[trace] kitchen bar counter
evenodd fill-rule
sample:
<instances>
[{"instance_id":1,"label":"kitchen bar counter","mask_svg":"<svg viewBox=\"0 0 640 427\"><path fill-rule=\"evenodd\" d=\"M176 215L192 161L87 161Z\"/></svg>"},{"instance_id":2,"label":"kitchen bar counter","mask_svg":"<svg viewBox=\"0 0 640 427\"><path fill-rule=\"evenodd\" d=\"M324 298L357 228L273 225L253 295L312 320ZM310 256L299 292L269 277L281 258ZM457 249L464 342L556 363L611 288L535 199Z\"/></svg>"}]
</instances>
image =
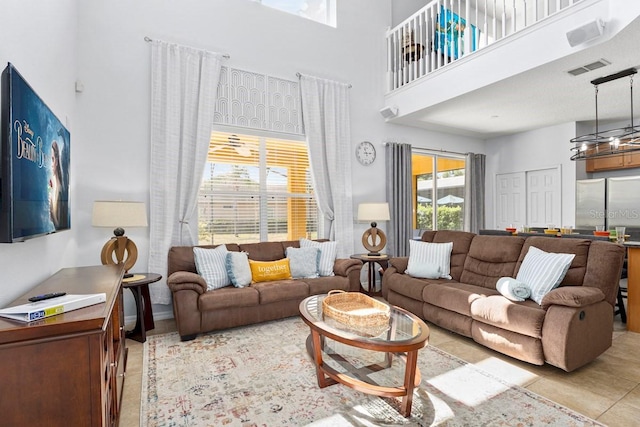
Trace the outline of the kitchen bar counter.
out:
<instances>
[{"instance_id":1,"label":"kitchen bar counter","mask_svg":"<svg viewBox=\"0 0 640 427\"><path fill-rule=\"evenodd\" d=\"M628 241L624 245L627 249L628 288L627 297L627 330L635 332L640 332L640 241Z\"/></svg>"}]
</instances>

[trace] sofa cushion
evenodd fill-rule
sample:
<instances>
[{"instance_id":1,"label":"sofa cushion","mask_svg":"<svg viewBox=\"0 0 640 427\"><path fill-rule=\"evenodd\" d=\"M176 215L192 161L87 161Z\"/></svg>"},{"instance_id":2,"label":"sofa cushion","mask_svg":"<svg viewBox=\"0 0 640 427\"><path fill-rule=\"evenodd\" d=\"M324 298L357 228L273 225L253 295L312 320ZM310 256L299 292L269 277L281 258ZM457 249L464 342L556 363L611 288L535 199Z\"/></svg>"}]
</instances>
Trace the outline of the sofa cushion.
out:
<instances>
[{"instance_id":1,"label":"sofa cushion","mask_svg":"<svg viewBox=\"0 0 640 427\"><path fill-rule=\"evenodd\" d=\"M207 284L207 290L219 289L219 288L230 285L230 281L227 273L226 264L226 257L228 250L223 244L213 249L206 249L197 247L193 247L194 258L197 271L205 280Z\"/></svg>"},{"instance_id":2,"label":"sofa cushion","mask_svg":"<svg viewBox=\"0 0 640 427\"><path fill-rule=\"evenodd\" d=\"M236 287L241 287L248 286L252 281L252 274L246 252L228 252L226 256L226 267L228 276L231 283Z\"/></svg>"},{"instance_id":3,"label":"sofa cushion","mask_svg":"<svg viewBox=\"0 0 640 427\"><path fill-rule=\"evenodd\" d=\"M242 288L236 288L232 286L228 286L222 288L207 292L201 295L198 299L198 308L200 312L216 310L221 310L238 307L257 306L259 303L259 295L258 291L250 286Z\"/></svg>"},{"instance_id":4,"label":"sofa cushion","mask_svg":"<svg viewBox=\"0 0 640 427\"><path fill-rule=\"evenodd\" d=\"M515 277L515 270L525 239L521 237L511 236L477 235L471 243L469 250L459 282L480 286L486 288L495 289L497 281L500 277Z\"/></svg>"},{"instance_id":5,"label":"sofa cushion","mask_svg":"<svg viewBox=\"0 0 640 427\"><path fill-rule=\"evenodd\" d=\"M559 286L581 286L584 280L587 268L587 260L591 251L591 245L596 242L588 240L561 238L553 238L537 236L531 236L527 238L522 250L516 270L516 276L520 268L522 262L527 253L529 247L533 246L546 252L576 254L568 270ZM610 242L598 242L609 246ZM595 263L596 265L601 263Z\"/></svg>"},{"instance_id":6,"label":"sofa cushion","mask_svg":"<svg viewBox=\"0 0 640 427\"><path fill-rule=\"evenodd\" d=\"M320 259L320 252L318 248L308 247L302 248L288 247L286 250L286 256L290 262L291 277L296 278L315 278L319 277L318 267Z\"/></svg>"},{"instance_id":7,"label":"sofa cushion","mask_svg":"<svg viewBox=\"0 0 640 427\"><path fill-rule=\"evenodd\" d=\"M529 300L522 302L513 302L499 295L494 295L475 299L471 304L470 309L471 317L475 320L507 330L532 337L537 338L541 338L542 334L542 328L546 312L538 305L534 301Z\"/></svg>"},{"instance_id":8,"label":"sofa cushion","mask_svg":"<svg viewBox=\"0 0 640 427\"><path fill-rule=\"evenodd\" d=\"M290 279L291 275L289 264L289 259L285 258L275 261L259 261L249 260L249 265L251 270L252 280L253 283L264 282L269 282Z\"/></svg>"},{"instance_id":9,"label":"sofa cushion","mask_svg":"<svg viewBox=\"0 0 640 427\"><path fill-rule=\"evenodd\" d=\"M320 276L333 276L334 274L333 268L337 255L337 242L335 241L319 242L306 239L300 239L300 248L311 247L319 248L320 254L320 259L318 268Z\"/></svg>"},{"instance_id":10,"label":"sofa cushion","mask_svg":"<svg viewBox=\"0 0 640 427\"><path fill-rule=\"evenodd\" d=\"M550 291L559 285L568 270L571 263L576 254L551 253L543 251L531 245L519 269L516 279L526 284L530 288L531 292L530 298L540 305L544 296Z\"/></svg>"},{"instance_id":11,"label":"sofa cushion","mask_svg":"<svg viewBox=\"0 0 640 427\"><path fill-rule=\"evenodd\" d=\"M295 299L300 301L308 296L309 296L309 288L306 282L299 280L280 280L276 282L262 282L253 284L250 286L259 292L259 304L267 304L282 301Z\"/></svg>"},{"instance_id":12,"label":"sofa cushion","mask_svg":"<svg viewBox=\"0 0 640 427\"><path fill-rule=\"evenodd\" d=\"M344 277L338 276L331 276L329 277L321 277L313 279L297 279L304 281L308 286L309 291L309 295L327 294L331 290L335 290L337 289L346 291L350 291L350 284Z\"/></svg>"},{"instance_id":13,"label":"sofa cushion","mask_svg":"<svg viewBox=\"0 0 640 427\"><path fill-rule=\"evenodd\" d=\"M424 278L439 278L451 279L450 272L450 259L453 246L453 242L441 243L432 243L410 240L410 251L407 269L406 273L413 277ZM436 270L440 273L435 277L430 277L426 275L425 266L430 267L429 270Z\"/></svg>"},{"instance_id":14,"label":"sofa cushion","mask_svg":"<svg viewBox=\"0 0 640 427\"><path fill-rule=\"evenodd\" d=\"M174 246L170 248L168 256L167 277L171 276L174 272L183 271L197 273L197 269L195 265L193 246ZM225 245L228 251L239 251L239 247L236 243ZM212 249L220 245L199 245L199 247L206 249Z\"/></svg>"},{"instance_id":15,"label":"sofa cushion","mask_svg":"<svg viewBox=\"0 0 640 427\"><path fill-rule=\"evenodd\" d=\"M282 242L261 242L257 243L248 243L240 244L239 247L241 251L247 252L249 259L257 261L276 261L285 258L285 250Z\"/></svg>"},{"instance_id":16,"label":"sofa cushion","mask_svg":"<svg viewBox=\"0 0 640 427\"><path fill-rule=\"evenodd\" d=\"M422 240L434 243L438 243L453 242L453 247L450 262L450 274L453 280L457 281L461 281L460 279L468 252L471 244L476 235L473 233L461 231L445 230L440 230L432 232L428 231L423 234Z\"/></svg>"},{"instance_id":17,"label":"sofa cushion","mask_svg":"<svg viewBox=\"0 0 640 427\"><path fill-rule=\"evenodd\" d=\"M467 284L448 281L442 284L434 283L423 288L422 300L426 301L435 306L440 307L467 316L471 316L470 307L473 301L492 295L499 295L496 289L489 289Z\"/></svg>"}]
</instances>

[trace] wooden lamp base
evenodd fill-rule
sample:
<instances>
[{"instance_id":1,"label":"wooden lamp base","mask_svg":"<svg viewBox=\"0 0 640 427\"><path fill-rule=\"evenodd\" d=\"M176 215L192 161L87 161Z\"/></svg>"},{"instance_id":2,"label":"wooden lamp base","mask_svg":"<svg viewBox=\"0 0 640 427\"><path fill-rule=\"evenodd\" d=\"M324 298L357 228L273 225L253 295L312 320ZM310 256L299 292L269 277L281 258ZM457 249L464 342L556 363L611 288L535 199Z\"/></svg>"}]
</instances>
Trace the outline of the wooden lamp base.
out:
<instances>
[{"instance_id":1,"label":"wooden lamp base","mask_svg":"<svg viewBox=\"0 0 640 427\"><path fill-rule=\"evenodd\" d=\"M103 265L118 264L124 264L125 272L128 272L133 266L137 260L138 254L137 247L134 242L127 237L123 235L112 237L103 247L101 253L101 261Z\"/></svg>"},{"instance_id":2,"label":"wooden lamp base","mask_svg":"<svg viewBox=\"0 0 640 427\"><path fill-rule=\"evenodd\" d=\"M385 234L382 230L378 229L374 222L372 223L372 227L364 232L362 239L362 243L365 248L369 251L368 256L378 256L381 254L379 252L385 247L387 239Z\"/></svg>"}]
</instances>

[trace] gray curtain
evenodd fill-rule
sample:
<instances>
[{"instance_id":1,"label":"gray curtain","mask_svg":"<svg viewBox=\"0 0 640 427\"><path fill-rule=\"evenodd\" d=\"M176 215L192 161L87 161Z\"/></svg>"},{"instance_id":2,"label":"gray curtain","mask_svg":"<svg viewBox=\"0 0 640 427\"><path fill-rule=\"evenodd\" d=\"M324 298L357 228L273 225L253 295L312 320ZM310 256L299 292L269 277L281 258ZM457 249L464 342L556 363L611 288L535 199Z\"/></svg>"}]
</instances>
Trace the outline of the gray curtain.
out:
<instances>
[{"instance_id":1,"label":"gray curtain","mask_svg":"<svg viewBox=\"0 0 640 427\"><path fill-rule=\"evenodd\" d=\"M465 183L465 198L464 221L464 230L476 233L485 228L485 162L486 156L482 154L466 153Z\"/></svg>"},{"instance_id":2,"label":"gray curtain","mask_svg":"<svg viewBox=\"0 0 640 427\"><path fill-rule=\"evenodd\" d=\"M387 253L392 256L409 256L409 241L412 237L412 210L413 206L412 197L412 167L411 144L389 143L386 146L386 199L389 204L390 214L389 227L387 231Z\"/></svg>"}]
</instances>

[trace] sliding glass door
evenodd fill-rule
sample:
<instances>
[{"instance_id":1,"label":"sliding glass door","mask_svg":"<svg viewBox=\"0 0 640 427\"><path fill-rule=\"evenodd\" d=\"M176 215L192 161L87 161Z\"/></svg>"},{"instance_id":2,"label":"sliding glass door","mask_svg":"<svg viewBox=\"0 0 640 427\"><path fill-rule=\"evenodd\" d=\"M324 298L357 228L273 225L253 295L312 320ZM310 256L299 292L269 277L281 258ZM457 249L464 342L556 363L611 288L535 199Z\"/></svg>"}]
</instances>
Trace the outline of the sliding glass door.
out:
<instances>
[{"instance_id":1,"label":"sliding glass door","mask_svg":"<svg viewBox=\"0 0 640 427\"><path fill-rule=\"evenodd\" d=\"M465 158L461 156L422 153L416 150L412 155L413 210L414 214L414 229L427 230L463 230L465 182Z\"/></svg>"}]
</instances>

